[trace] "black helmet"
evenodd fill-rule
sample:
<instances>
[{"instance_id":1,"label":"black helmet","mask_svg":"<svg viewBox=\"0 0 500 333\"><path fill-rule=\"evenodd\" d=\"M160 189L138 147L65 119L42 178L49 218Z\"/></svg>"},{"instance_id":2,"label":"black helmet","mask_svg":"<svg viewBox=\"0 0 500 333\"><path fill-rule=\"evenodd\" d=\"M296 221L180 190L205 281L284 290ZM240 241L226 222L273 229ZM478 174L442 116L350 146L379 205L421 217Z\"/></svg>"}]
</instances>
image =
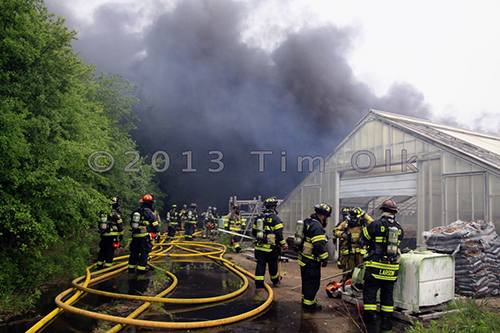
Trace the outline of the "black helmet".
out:
<instances>
[{"instance_id":1,"label":"black helmet","mask_svg":"<svg viewBox=\"0 0 500 333\"><path fill-rule=\"evenodd\" d=\"M348 207L343 207L341 211L342 214L349 214L351 209Z\"/></svg>"},{"instance_id":2,"label":"black helmet","mask_svg":"<svg viewBox=\"0 0 500 333\"><path fill-rule=\"evenodd\" d=\"M392 199L388 199L384 201L380 207L380 210L393 213L396 214L398 211L396 203Z\"/></svg>"},{"instance_id":3,"label":"black helmet","mask_svg":"<svg viewBox=\"0 0 500 333\"><path fill-rule=\"evenodd\" d=\"M270 197L272 198L269 198L264 201L264 205L266 208L270 208L275 207L277 206L278 202L275 197Z\"/></svg>"},{"instance_id":4,"label":"black helmet","mask_svg":"<svg viewBox=\"0 0 500 333\"><path fill-rule=\"evenodd\" d=\"M111 197L111 201L112 209L115 209L116 210L120 208L121 204L119 198L119 197L115 196L117 197Z\"/></svg>"},{"instance_id":5,"label":"black helmet","mask_svg":"<svg viewBox=\"0 0 500 333\"><path fill-rule=\"evenodd\" d=\"M320 204L316 204L314 207L315 212L320 214L324 214L327 218L331 216L332 210L332 206L329 205L325 203L318 203Z\"/></svg>"},{"instance_id":6,"label":"black helmet","mask_svg":"<svg viewBox=\"0 0 500 333\"><path fill-rule=\"evenodd\" d=\"M362 216L363 212L361 208L359 207L355 207L350 210L350 214L353 218L354 217L358 218Z\"/></svg>"}]
</instances>

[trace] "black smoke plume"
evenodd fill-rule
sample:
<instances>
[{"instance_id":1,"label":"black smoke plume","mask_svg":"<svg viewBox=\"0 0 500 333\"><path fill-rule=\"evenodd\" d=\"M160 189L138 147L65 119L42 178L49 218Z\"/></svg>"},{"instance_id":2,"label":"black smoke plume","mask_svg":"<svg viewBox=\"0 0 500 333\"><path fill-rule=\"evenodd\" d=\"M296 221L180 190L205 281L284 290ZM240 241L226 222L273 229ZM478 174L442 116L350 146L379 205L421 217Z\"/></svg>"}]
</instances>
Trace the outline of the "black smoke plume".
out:
<instances>
[{"instance_id":1,"label":"black smoke plume","mask_svg":"<svg viewBox=\"0 0 500 333\"><path fill-rule=\"evenodd\" d=\"M66 17L68 26L79 31L79 40L73 44L81 57L105 72L119 74L141 87L140 96L142 100L136 111L141 120L133 134L143 157L160 150L168 153L171 164L167 171L157 175L163 190L169 195L168 204L197 203L203 211L210 204L226 211L230 195L246 200L259 195L283 198L309 174L308 169L298 172L297 156L327 156L371 108L421 117L431 116L423 95L410 85L395 83L385 97L378 97L362 82L356 79L346 57L355 33L348 28L338 28L333 24L289 32L273 50L251 47L242 40L243 23L251 8L251 4L229 0L183 0L153 18L151 24L141 30L133 29L141 16L125 5L102 5L92 14L93 24L85 24L74 17L69 2L48 1L49 10ZM213 173L222 166L215 161L222 154L223 168ZM264 168L259 168L259 153L264 159Z\"/></svg>"}]
</instances>

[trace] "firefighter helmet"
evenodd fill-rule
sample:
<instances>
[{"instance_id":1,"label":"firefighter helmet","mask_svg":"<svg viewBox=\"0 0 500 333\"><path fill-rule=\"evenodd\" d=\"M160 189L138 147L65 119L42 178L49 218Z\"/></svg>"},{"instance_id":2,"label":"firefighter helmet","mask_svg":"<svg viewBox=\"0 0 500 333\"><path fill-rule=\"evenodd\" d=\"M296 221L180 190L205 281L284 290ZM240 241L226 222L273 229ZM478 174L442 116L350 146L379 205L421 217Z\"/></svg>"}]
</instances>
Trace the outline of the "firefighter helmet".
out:
<instances>
[{"instance_id":1,"label":"firefighter helmet","mask_svg":"<svg viewBox=\"0 0 500 333\"><path fill-rule=\"evenodd\" d=\"M392 199L388 199L384 201L380 207L380 210L395 213L399 212L398 211L396 203Z\"/></svg>"},{"instance_id":2,"label":"firefighter helmet","mask_svg":"<svg viewBox=\"0 0 500 333\"><path fill-rule=\"evenodd\" d=\"M348 207L343 207L341 211L342 214L346 214L350 213L351 209Z\"/></svg>"},{"instance_id":3,"label":"firefighter helmet","mask_svg":"<svg viewBox=\"0 0 500 333\"><path fill-rule=\"evenodd\" d=\"M264 206L267 208L276 207L278 203L278 202L275 197L273 197L266 199L264 202Z\"/></svg>"},{"instance_id":4,"label":"firefighter helmet","mask_svg":"<svg viewBox=\"0 0 500 333\"><path fill-rule=\"evenodd\" d=\"M152 195L151 194L148 194L144 195L142 199L138 200L141 202L150 202L154 201L154 199Z\"/></svg>"},{"instance_id":5,"label":"firefighter helmet","mask_svg":"<svg viewBox=\"0 0 500 333\"><path fill-rule=\"evenodd\" d=\"M361 208L359 207L355 207L350 210L350 215L355 217L358 218L362 216L363 214L363 212Z\"/></svg>"},{"instance_id":6,"label":"firefighter helmet","mask_svg":"<svg viewBox=\"0 0 500 333\"><path fill-rule=\"evenodd\" d=\"M329 205L325 203L319 203L314 206L314 209L316 213L323 214L327 217L330 217L332 212L332 207Z\"/></svg>"},{"instance_id":7,"label":"firefighter helmet","mask_svg":"<svg viewBox=\"0 0 500 333\"><path fill-rule=\"evenodd\" d=\"M197 204L195 203L191 203L190 207L193 208L197 208Z\"/></svg>"},{"instance_id":8,"label":"firefighter helmet","mask_svg":"<svg viewBox=\"0 0 500 333\"><path fill-rule=\"evenodd\" d=\"M171 209L174 209L175 208L176 210L177 206L178 205L174 204L171 206Z\"/></svg>"}]
</instances>

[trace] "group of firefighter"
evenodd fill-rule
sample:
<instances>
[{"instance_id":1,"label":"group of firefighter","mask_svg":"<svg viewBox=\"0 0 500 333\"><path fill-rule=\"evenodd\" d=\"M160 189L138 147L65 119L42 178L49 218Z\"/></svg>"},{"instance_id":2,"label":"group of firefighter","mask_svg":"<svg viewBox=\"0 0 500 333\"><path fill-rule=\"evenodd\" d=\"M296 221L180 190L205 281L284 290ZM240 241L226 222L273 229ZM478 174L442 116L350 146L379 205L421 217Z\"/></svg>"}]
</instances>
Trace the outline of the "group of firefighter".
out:
<instances>
[{"instance_id":1,"label":"group of firefighter","mask_svg":"<svg viewBox=\"0 0 500 333\"><path fill-rule=\"evenodd\" d=\"M380 289L380 308L381 326L390 327L394 308L393 293L394 285L398 275L401 252L399 248L404 235L402 227L395 219L398 209L393 199L387 199L380 206L381 216L376 221L359 207L342 209L344 220L334 228L333 238L340 241L340 254L338 264L344 274L344 281L350 278L354 269L364 263L365 269L363 291L363 321L368 322L375 322L377 318L377 294ZM302 290L302 307L308 310L317 311L323 308L315 299L321 283L321 267L326 267L329 257L327 246L328 237L325 230L328 218L332 215L332 206L326 203L319 203L314 206L314 212L305 221L298 221L294 241L294 245L299 252L298 261L301 270ZM269 268L269 275L273 285L280 283L281 277L278 268L279 254L288 247L283 237L283 225L276 209L278 203L274 197L264 201L265 211L254 221L253 234L255 238L255 257L257 261L255 276L256 289L264 287L266 264Z\"/></svg>"},{"instance_id":2,"label":"group of firefighter","mask_svg":"<svg viewBox=\"0 0 500 333\"><path fill-rule=\"evenodd\" d=\"M147 262L153 246L153 241L159 241L161 221L158 213L154 205L154 197L150 194L146 194L138 201L142 204L131 213L131 224L132 240L130 246L130 253L128 266L129 272L145 273L147 269ZM216 207L210 207L199 216L197 212L197 203L191 203L189 207L185 203L181 209L177 211L177 205L172 205L167 215L168 230L166 240L173 240L178 230L184 229L184 239L191 241L198 224L203 224L203 239L215 240L219 217ZM110 203L110 212L101 214L99 229L101 237L99 245L100 249L97 260L97 268L101 269L112 265L115 249L119 248L124 235L124 231L120 199L112 196ZM245 221L241 215L238 204L234 204L232 211L224 218L224 228L232 233L230 240L230 244L237 253L241 251L239 234L245 225Z\"/></svg>"},{"instance_id":3,"label":"group of firefighter","mask_svg":"<svg viewBox=\"0 0 500 333\"><path fill-rule=\"evenodd\" d=\"M401 253L399 247L404 235L402 227L395 219L398 210L396 204L391 198L383 202L379 208L381 212L380 218L375 220L359 207L344 207L341 212L343 216L342 221L334 228L333 239L339 241L340 256L337 264L343 271L345 281L351 277L353 269L363 264L365 268L363 291L363 321L372 323L377 317L377 293L380 289L380 316L383 322L390 321L393 313L393 288L398 275L400 257ZM323 309L316 299L321 280L321 267L326 267L329 259L327 248L328 237L325 230L328 218L332 215L332 206L326 203L318 203L313 207L314 211L305 221L298 221L294 242L295 249L299 252L298 261L300 267L302 283L302 308L315 311ZM256 218L252 227L252 233L255 239L255 258L257 262L255 272L255 288L264 288L266 266L273 286L279 284L282 278L278 267L280 255L288 246L283 235L283 224L278 215L276 198L272 197L265 200L263 213ZM145 273L153 241L159 241L161 220L154 206L155 201L152 195L146 194L140 199L141 205L131 213L131 226L132 238L128 266L129 272ZM213 242L219 219L216 207L211 207L199 217L196 204L192 203L188 208L185 204L179 212L176 205L172 205L167 215L168 229L167 240L172 240L179 229L183 228L185 240L192 240L194 232L200 220L203 224L203 239L210 238ZM101 215L99 227L101 238L99 245L100 249L97 260L97 268L111 267L115 249L119 247L123 238L124 230L119 197L112 197L110 204L110 213ZM224 228L230 235L230 245L237 254L241 251L240 240L246 226L238 204L232 204L232 211L224 217Z\"/></svg>"}]
</instances>

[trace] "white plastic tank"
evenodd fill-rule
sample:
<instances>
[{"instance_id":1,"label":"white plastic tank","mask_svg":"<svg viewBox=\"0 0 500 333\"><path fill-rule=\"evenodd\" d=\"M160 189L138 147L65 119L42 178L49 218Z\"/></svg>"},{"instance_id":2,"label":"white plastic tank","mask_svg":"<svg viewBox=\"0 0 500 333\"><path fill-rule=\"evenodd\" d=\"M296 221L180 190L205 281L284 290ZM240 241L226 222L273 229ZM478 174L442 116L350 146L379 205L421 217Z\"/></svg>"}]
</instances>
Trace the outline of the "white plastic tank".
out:
<instances>
[{"instance_id":1,"label":"white plastic tank","mask_svg":"<svg viewBox=\"0 0 500 333\"><path fill-rule=\"evenodd\" d=\"M423 250L416 250L402 255L401 258L399 274L394 290L394 304L397 307L415 312L420 312L421 307L433 306L448 302L454 298L455 280L455 264L454 259L451 255L435 253L431 251Z\"/></svg>"}]
</instances>

